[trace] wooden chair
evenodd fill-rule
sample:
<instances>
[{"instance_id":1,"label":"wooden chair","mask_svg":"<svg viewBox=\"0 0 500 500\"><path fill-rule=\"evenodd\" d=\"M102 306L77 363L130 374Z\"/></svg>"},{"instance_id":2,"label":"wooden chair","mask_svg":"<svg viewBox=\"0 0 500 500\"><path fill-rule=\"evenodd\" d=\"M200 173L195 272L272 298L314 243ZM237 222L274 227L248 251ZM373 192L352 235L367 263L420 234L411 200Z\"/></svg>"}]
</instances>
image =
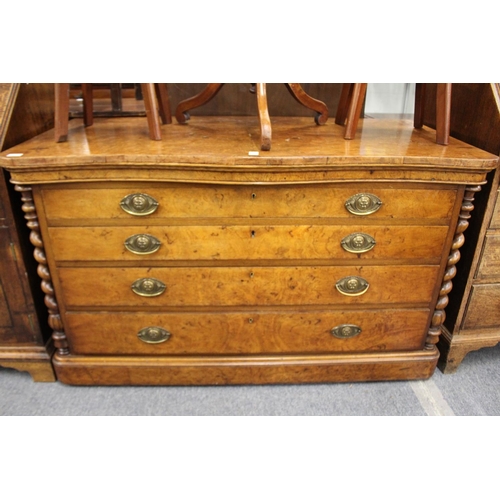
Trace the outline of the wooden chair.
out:
<instances>
[{"instance_id":1,"label":"wooden chair","mask_svg":"<svg viewBox=\"0 0 500 500\"><path fill-rule=\"evenodd\" d=\"M266 87L265 83L252 84L250 91L256 93L261 133L261 150L268 151L271 149L271 140L272 132L268 109ZM186 124L190 117L188 111L201 106L210 101L221 89L224 83L210 83L198 94L179 103L175 113L177 121L181 124ZM328 118L328 108L323 102L313 98L306 93L298 83L286 83L285 86L293 97L301 104L310 109L316 111L315 122L319 125L325 124Z\"/></svg>"},{"instance_id":2,"label":"wooden chair","mask_svg":"<svg viewBox=\"0 0 500 500\"><path fill-rule=\"evenodd\" d=\"M168 124L172 122L167 88L165 84L142 83L141 86L145 106L150 138L153 140L161 140L160 117L163 124ZM70 85L66 83L55 84L55 138L56 142L63 142L67 140L68 134L69 112L69 89ZM92 84L81 84L83 101L83 118L85 126L91 126L93 123L93 91Z\"/></svg>"},{"instance_id":3,"label":"wooden chair","mask_svg":"<svg viewBox=\"0 0 500 500\"><path fill-rule=\"evenodd\" d=\"M343 85L335 120L335 124L346 126L344 137L346 140L354 139L367 87L367 83L349 83ZM436 110L436 143L443 145L448 145L450 133L451 99L452 83L437 83ZM416 84L414 128L422 128L423 124L423 115L425 103L425 88L426 84L422 83Z\"/></svg>"}]
</instances>

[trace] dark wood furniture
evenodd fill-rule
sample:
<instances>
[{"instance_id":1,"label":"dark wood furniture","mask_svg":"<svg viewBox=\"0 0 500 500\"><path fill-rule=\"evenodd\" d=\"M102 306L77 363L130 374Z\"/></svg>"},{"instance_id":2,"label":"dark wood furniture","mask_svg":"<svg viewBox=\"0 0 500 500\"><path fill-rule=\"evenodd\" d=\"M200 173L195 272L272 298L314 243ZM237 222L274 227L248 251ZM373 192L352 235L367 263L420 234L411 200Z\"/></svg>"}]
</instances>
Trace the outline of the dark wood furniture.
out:
<instances>
[{"instance_id":1,"label":"dark wood furniture","mask_svg":"<svg viewBox=\"0 0 500 500\"><path fill-rule=\"evenodd\" d=\"M19 198L9 185L7 173L0 169L0 366L29 372L33 379L40 382L54 381L55 377L50 360L54 349L49 333L41 324L46 321L46 310L37 311L36 304L43 305L43 296L40 292L40 282L33 267L33 248L27 238L25 223ZM31 133L43 131L44 111L44 95L47 89L40 85L0 84L0 151L7 135L7 142L15 144L20 130L25 136ZM39 108L34 112L36 99L40 99ZM18 124L26 119L24 127ZM30 283L29 276L33 278L34 284Z\"/></svg>"},{"instance_id":2,"label":"dark wood furniture","mask_svg":"<svg viewBox=\"0 0 500 500\"><path fill-rule=\"evenodd\" d=\"M161 140L160 117L163 124L168 124L172 122L167 86L164 84L143 83L141 86L144 102L148 126L149 135L152 140ZM63 142L68 140L68 127L70 112L70 83L55 83L55 119L54 132L56 142ZM93 125L93 84L89 83L81 83L83 106L83 119L85 127Z\"/></svg>"},{"instance_id":3,"label":"dark wood furniture","mask_svg":"<svg viewBox=\"0 0 500 500\"><path fill-rule=\"evenodd\" d=\"M335 123L339 125L345 125L344 139L350 140L355 137L360 116L367 89L367 83L348 83L343 85L341 96L335 119ZM452 83L441 83L437 85L436 98L436 118L435 122L436 134L436 143L443 145L449 144L450 129L450 118ZM428 84L422 83L416 83L414 126L418 129L424 125L423 117L426 101L426 89Z\"/></svg>"},{"instance_id":4,"label":"dark wood furniture","mask_svg":"<svg viewBox=\"0 0 500 500\"><path fill-rule=\"evenodd\" d=\"M256 94L258 113L261 131L260 140L260 149L263 151L270 151L271 147L272 128L269 115L267 95L267 87L266 83L257 83L250 86L250 92ZM175 115L178 122L185 125L190 118L189 111L202 106L211 101L219 92L225 84L221 83L210 83L198 94L180 102L177 107ZM318 125L324 125L328 118L328 109L324 102L313 98L305 92L301 85L297 83L285 83L284 85L294 99L303 106L309 109L316 111L315 120Z\"/></svg>"},{"instance_id":5,"label":"dark wood furniture","mask_svg":"<svg viewBox=\"0 0 500 500\"><path fill-rule=\"evenodd\" d=\"M54 365L59 381L71 384L242 384L414 379L431 377L439 356L436 346L475 196L499 158L453 139L448 147L436 146L432 129L414 130L412 122L365 120L355 140L343 141L343 129L331 123L318 128L307 118L275 118L273 125L273 151L250 157L261 132L253 117L199 118L188 127L169 126L164 141L154 143L136 133L138 118L96 120L91 130L71 121L71 142L55 144L49 131L0 155L0 164L10 171L30 223L55 345Z\"/></svg>"},{"instance_id":6,"label":"dark wood furniture","mask_svg":"<svg viewBox=\"0 0 500 500\"><path fill-rule=\"evenodd\" d=\"M458 272L454 287L449 296L450 301L439 344L441 355L439 366L444 373L454 373L467 353L484 347L493 346L500 342L500 202L498 196L500 180L500 172L497 168L488 175L488 182L477 195L471 225L467 232L466 243L462 249L463 257L457 265ZM471 84L453 84L453 98L451 112L450 132L452 136L495 154L500 153L500 84L478 83ZM423 121L434 128L436 85L429 85L427 106L423 111Z\"/></svg>"}]
</instances>

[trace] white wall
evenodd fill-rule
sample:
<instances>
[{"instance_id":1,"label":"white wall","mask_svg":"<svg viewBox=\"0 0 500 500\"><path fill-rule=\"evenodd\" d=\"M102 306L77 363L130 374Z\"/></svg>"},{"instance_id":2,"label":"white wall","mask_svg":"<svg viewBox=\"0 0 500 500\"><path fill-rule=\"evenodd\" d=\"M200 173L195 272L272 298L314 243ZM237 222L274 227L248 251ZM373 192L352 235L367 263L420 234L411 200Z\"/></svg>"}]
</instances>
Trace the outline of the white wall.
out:
<instances>
[{"instance_id":1,"label":"white wall","mask_svg":"<svg viewBox=\"0 0 500 500\"><path fill-rule=\"evenodd\" d=\"M367 89L365 108L365 115L380 114L414 114L415 83L369 83Z\"/></svg>"}]
</instances>

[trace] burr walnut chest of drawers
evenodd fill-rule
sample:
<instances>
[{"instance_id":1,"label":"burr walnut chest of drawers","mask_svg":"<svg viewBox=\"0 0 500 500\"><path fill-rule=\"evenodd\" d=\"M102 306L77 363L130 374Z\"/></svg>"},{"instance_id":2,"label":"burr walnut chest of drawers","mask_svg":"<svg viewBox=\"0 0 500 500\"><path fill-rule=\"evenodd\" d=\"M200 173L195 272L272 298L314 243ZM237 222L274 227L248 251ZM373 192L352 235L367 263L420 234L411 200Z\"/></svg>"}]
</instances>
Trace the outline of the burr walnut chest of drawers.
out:
<instances>
[{"instance_id":1,"label":"burr walnut chest of drawers","mask_svg":"<svg viewBox=\"0 0 500 500\"><path fill-rule=\"evenodd\" d=\"M49 132L3 153L0 163L11 172L29 223L57 351L53 362L59 381L72 384L242 384L414 379L431 377L438 359L437 343L474 197L498 158L455 140L447 147L436 145L432 129L413 130L409 122L365 121L355 141L344 141L342 128L332 123L318 128L311 119L285 118L273 120L273 151L258 154L259 124L252 118L197 117L187 125L164 126L162 141L150 141L144 124L138 119L108 119L85 130L79 121L72 121L68 143L56 144Z\"/></svg>"}]
</instances>

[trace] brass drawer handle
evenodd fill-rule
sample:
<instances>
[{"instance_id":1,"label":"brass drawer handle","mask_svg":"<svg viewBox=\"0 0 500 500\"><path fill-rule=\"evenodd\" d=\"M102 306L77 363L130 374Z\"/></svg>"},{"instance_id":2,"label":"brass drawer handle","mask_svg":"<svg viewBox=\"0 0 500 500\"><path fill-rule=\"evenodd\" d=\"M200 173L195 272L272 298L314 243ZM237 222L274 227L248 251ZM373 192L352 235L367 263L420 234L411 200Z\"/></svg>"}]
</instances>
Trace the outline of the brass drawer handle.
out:
<instances>
[{"instance_id":1,"label":"brass drawer handle","mask_svg":"<svg viewBox=\"0 0 500 500\"><path fill-rule=\"evenodd\" d=\"M120 207L127 213L131 215L138 216L143 216L148 215L153 213L157 210L159 203L151 196L147 194L141 193L134 193L128 195L122 199L120 203Z\"/></svg>"},{"instance_id":2,"label":"brass drawer handle","mask_svg":"<svg viewBox=\"0 0 500 500\"><path fill-rule=\"evenodd\" d=\"M351 253L364 253L370 251L374 247L376 243L375 239L371 236L367 234L363 233L353 233L342 239L341 244L342 248L347 251Z\"/></svg>"},{"instance_id":3,"label":"brass drawer handle","mask_svg":"<svg viewBox=\"0 0 500 500\"><path fill-rule=\"evenodd\" d=\"M364 279L360 277L354 276L347 276L337 281L336 288L341 294L349 296L358 296L363 295L367 291L369 287L369 283Z\"/></svg>"},{"instance_id":4,"label":"brass drawer handle","mask_svg":"<svg viewBox=\"0 0 500 500\"><path fill-rule=\"evenodd\" d=\"M142 341L146 343L152 344L156 344L164 342L170 339L171 333L164 329L160 327L151 326L153 327L148 327L141 329L138 333L138 338Z\"/></svg>"},{"instance_id":5,"label":"brass drawer handle","mask_svg":"<svg viewBox=\"0 0 500 500\"><path fill-rule=\"evenodd\" d=\"M359 193L349 198L345 203L345 208L351 213L355 215L368 215L374 213L380 209L382 202L377 196L369 193Z\"/></svg>"},{"instance_id":6,"label":"brass drawer handle","mask_svg":"<svg viewBox=\"0 0 500 500\"><path fill-rule=\"evenodd\" d=\"M361 333L362 330L359 326L351 324L345 324L332 328L331 333L334 337L344 339L353 337Z\"/></svg>"},{"instance_id":7,"label":"brass drawer handle","mask_svg":"<svg viewBox=\"0 0 500 500\"><path fill-rule=\"evenodd\" d=\"M142 278L137 280L133 283L131 287L133 292L140 296L147 297L153 297L161 295L166 289L166 285L162 282L154 278Z\"/></svg>"},{"instance_id":8,"label":"brass drawer handle","mask_svg":"<svg viewBox=\"0 0 500 500\"><path fill-rule=\"evenodd\" d=\"M158 239L151 235L147 234L137 234L129 237L124 243L126 248L131 252L135 254L151 254L157 251L160 247L161 243Z\"/></svg>"}]
</instances>

